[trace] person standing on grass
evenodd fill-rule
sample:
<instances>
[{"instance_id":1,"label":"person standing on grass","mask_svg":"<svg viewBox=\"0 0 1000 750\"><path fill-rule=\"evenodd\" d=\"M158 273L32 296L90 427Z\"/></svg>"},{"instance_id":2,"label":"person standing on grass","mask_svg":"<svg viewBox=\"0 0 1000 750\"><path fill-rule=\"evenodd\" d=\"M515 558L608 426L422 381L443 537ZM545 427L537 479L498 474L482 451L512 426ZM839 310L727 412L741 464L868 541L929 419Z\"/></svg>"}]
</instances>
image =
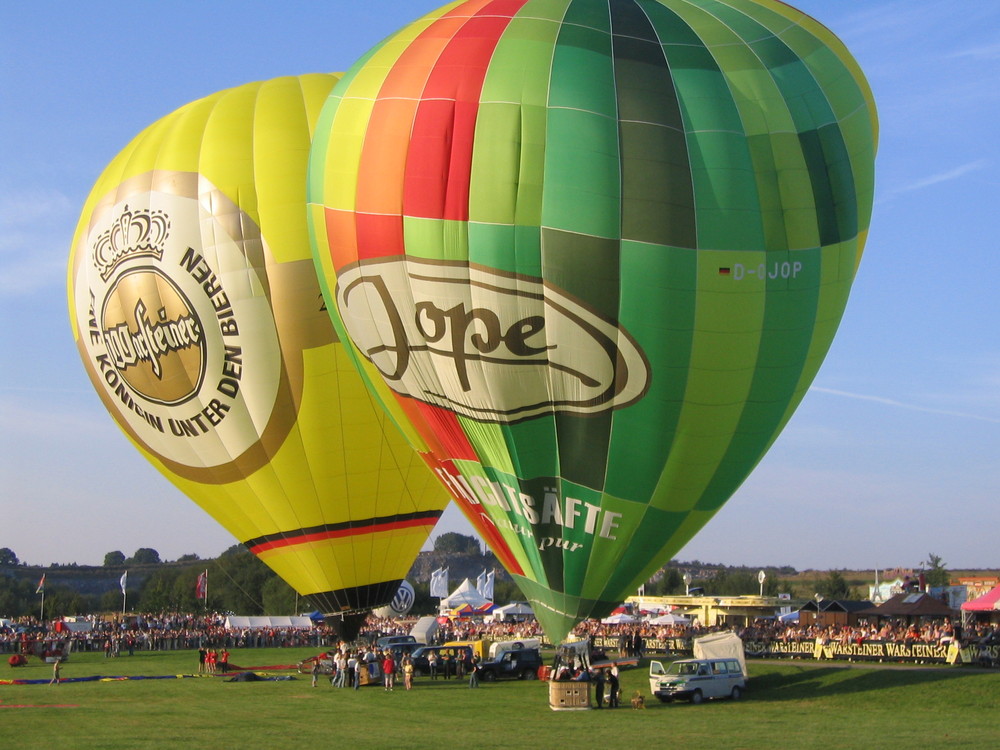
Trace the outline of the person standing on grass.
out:
<instances>
[{"instance_id":1,"label":"person standing on grass","mask_svg":"<svg viewBox=\"0 0 1000 750\"><path fill-rule=\"evenodd\" d=\"M595 670L594 684L596 707L598 709L602 709L604 704L605 678L605 673L603 669L599 668Z\"/></svg>"},{"instance_id":2,"label":"person standing on grass","mask_svg":"<svg viewBox=\"0 0 1000 750\"><path fill-rule=\"evenodd\" d=\"M412 690L413 681L414 667L410 655L403 656L402 665L402 671L403 671L405 690Z\"/></svg>"},{"instance_id":3,"label":"person standing on grass","mask_svg":"<svg viewBox=\"0 0 1000 750\"><path fill-rule=\"evenodd\" d=\"M619 679L617 672L617 665L613 665L614 669L610 668L606 670L605 677L609 688L608 693L608 708L617 708L619 705L619 690L620 686Z\"/></svg>"},{"instance_id":4,"label":"person standing on grass","mask_svg":"<svg viewBox=\"0 0 1000 750\"><path fill-rule=\"evenodd\" d=\"M350 679L351 687L355 687L358 682L358 670L359 660L356 653L348 651L347 668L347 675Z\"/></svg>"},{"instance_id":5,"label":"person standing on grass","mask_svg":"<svg viewBox=\"0 0 1000 750\"><path fill-rule=\"evenodd\" d=\"M387 692L393 690L395 673L395 662L390 651L386 650L383 657L382 666L384 681L384 687Z\"/></svg>"},{"instance_id":6,"label":"person standing on grass","mask_svg":"<svg viewBox=\"0 0 1000 750\"><path fill-rule=\"evenodd\" d=\"M365 674L366 678L370 675L363 651L359 650L356 655L356 662L353 677L353 686L356 691L361 687L362 670L365 670Z\"/></svg>"},{"instance_id":7,"label":"person standing on grass","mask_svg":"<svg viewBox=\"0 0 1000 750\"><path fill-rule=\"evenodd\" d=\"M338 688L344 688L347 684L347 659L345 654L342 650L337 652L335 659L336 669L336 678L334 686Z\"/></svg>"},{"instance_id":8,"label":"person standing on grass","mask_svg":"<svg viewBox=\"0 0 1000 750\"><path fill-rule=\"evenodd\" d=\"M54 684L58 685L60 682L60 672L61 658L57 657L56 658L53 664L53 675L50 681L50 685Z\"/></svg>"},{"instance_id":9,"label":"person standing on grass","mask_svg":"<svg viewBox=\"0 0 1000 750\"><path fill-rule=\"evenodd\" d=\"M469 668L469 688L479 688L479 677L480 667L478 655L473 654Z\"/></svg>"}]
</instances>

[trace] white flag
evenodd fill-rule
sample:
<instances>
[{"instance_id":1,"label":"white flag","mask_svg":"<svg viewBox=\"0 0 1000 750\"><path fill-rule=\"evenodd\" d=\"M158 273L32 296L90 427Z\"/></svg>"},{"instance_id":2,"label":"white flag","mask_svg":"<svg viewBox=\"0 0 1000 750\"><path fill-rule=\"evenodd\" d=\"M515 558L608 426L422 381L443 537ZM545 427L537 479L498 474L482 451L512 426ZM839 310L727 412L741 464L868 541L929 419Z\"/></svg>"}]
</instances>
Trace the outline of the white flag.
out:
<instances>
[{"instance_id":1,"label":"white flag","mask_svg":"<svg viewBox=\"0 0 1000 750\"><path fill-rule=\"evenodd\" d=\"M487 577L487 573L485 568L482 573L477 577L476 585L476 589L479 594L487 598L485 592L486 583Z\"/></svg>"},{"instance_id":2,"label":"white flag","mask_svg":"<svg viewBox=\"0 0 1000 750\"><path fill-rule=\"evenodd\" d=\"M440 598L447 598L448 594L448 580L447 569L440 568L432 572L430 584L430 596Z\"/></svg>"},{"instance_id":3,"label":"white flag","mask_svg":"<svg viewBox=\"0 0 1000 750\"><path fill-rule=\"evenodd\" d=\"M485 580L483 588L481 592L482 596L488 600L493 601L494 597L494 585L495 571L490 571Z\"/></svg>"},{"instance_id":4,"label":"white flag","mask_svg":"<svg viewBox=\"0 0 1000 750\"><path fill-rule=\"evenodd\" d=\"M120 582L121 589L123 596L126 592L127 572L126 570L121 577Z\"/></svg>"}]
</instances>

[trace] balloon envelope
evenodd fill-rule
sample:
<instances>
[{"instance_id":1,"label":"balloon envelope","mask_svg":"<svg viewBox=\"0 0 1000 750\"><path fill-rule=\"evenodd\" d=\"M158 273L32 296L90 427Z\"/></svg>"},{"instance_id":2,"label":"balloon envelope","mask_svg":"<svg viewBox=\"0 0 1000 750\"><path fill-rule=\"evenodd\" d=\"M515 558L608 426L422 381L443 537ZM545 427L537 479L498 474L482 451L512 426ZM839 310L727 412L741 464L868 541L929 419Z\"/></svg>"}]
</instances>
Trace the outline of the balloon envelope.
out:
<instances>
[{"instance_id":1,"label":"balloon envelope","mask_svg":"<svg viewBox=\"0 0 1000 750\"><path fill-rule=\"evenodd\" d=\"M306 75L244 85L192 102L145 129L110 164L97 181L81 215L69 263L69 307L74 336L85 367L105 406L131 441L152 464L292 586L328 613L365 609L390 602L448 499L424 463L373 401L335 335L320 292L309 247L305 198L306 169L312 129L338 75Z\"/></svg>"},{"instance_id":2,"label":"balloon envelope","mask_svg":"<svg viewBox=\"0 0 1000 750\"><path fill-rule=\"evenodd\" d=\"M365 56L339 82L321 116L311 158L309 200L320 273L358 352L394 391L396 403L448 470L445 479L475 524L508 544L515 562L505 561L555 643L582 617L603 615L679 550L723 505L762 457L807 390L834 337L861 254L872 207L876 121L872 96L854 60L829 30L785 4L768 0L472 0L450 4L401 30Z\"/></svg>"}]
</instances>

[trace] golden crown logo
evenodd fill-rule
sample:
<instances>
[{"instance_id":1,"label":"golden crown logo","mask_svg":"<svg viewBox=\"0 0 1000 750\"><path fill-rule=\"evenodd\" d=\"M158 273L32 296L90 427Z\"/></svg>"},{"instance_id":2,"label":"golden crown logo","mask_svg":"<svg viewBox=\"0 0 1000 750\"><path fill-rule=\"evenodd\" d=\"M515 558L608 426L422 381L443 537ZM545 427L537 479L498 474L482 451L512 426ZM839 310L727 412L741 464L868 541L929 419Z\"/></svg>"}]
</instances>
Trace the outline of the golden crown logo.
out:
<instances>
[{"instance_id":1,"label":"golden crown logo","mask_svg":"<svg viewBox=\"0 0 1000 750\"><path fill-rule=\"evenodd\" d=\"M136 257L150 257L160 261L162 257L165 243L170 231L170 222L166 212L149 209L131 211L127 205L110 228L98 236L94 244L93 260L102 280L106 282L120 263Z\"/></svg>"}]
</instances>

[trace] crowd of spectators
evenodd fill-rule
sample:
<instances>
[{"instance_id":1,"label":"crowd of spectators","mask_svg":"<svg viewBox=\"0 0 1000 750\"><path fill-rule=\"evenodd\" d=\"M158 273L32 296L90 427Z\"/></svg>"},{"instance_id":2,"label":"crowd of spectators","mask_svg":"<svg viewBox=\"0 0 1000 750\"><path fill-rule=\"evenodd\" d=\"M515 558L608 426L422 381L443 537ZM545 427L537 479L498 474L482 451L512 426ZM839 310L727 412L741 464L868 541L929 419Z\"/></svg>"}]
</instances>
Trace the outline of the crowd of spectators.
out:
<instances>
[{"instance_id":1,"label":"crowd of spectators","mask_svg":"<svg viewBox=\"0 0 1000 750\"><path fill-rule=\"evenodd\" d=\"M758 620L735 630L744 642L781 642L862 643L866 641L883 641L908 644L917 643L947 645L955 642L959 645L1000 646L1000 625L987 623L975 623L965 628L955 625L949 618L912 623L889 619L854 625L837 625L785 623L775 619ZM690 639L722 629L721 627L703 627L696 620L689 624L659 626L648 623L624 624L611 624L588 620L577 625L573 632L579 638L617 642L621 655L641 656L645 647L673 639Z\"/></svg>"},{"instance_id":2,"label":"crowd of spectators","mask_svg":"<svg viewBox=\"0 0 1000 750\"><path fill-rule=\"evenodd\" d=\"M320 627L303 630L294 628L227 628L225 615L215 613L201 615L172 613L101 617L86 617L75 623L41 622L35 617L23 617L12 621L11 626L0 627L0 652L19 653L24 643L32 641L71 641L74 651L104 651L106 656L113 657L125 652L195 649L203 647L219 649L267 647L306 646L322 647L334 642L337 634L330 628Z\"/></svg>"},{"instance_id":3,"label":"crowd of spectators","mask_svg":"<svg viewBox=\"0 0 1000 750\"><path fill-rule=\"evenodd\" d=\"M218 613L202 614L169 613L81 618L78 623L42 622L34 617L24 617L11 621L10 626L0 626L0 653L20 653L27 642L53 642L70 640L74 651L103 652L110 657L141 651L163 651L204 648L225 649L304 646L320 648L332 647L340 642L339 630L332 626L320 625L307 629L289 627L231 628L226 626L226 616ZM535 619L520 623L485 623L468 620L455 620L439 627L434 636L435 643L481 639L500 640L541 636L541 629ZM381 619L370 615L359 633L358 642L373 643L378 636L409 633L413 620Z\"/></svg>"},{"instance_id":4,"label":"crowd of spectators","mask_svg":"<svg viewBox=\"0 0 1000 750\"><path fill-rule=\"evenodd\" d=\"M273 627L265 628L227 628L225 615L172 613L87 618L84 623L41 622L34 617L22 617L0 628L0 653L20 653L27 642L73 641L73 651L102 651L109 657L140 651L159 651L202 648L227 649L306 646L324 649L341 643L337 628L321 625L306 629ZM889 620L856 625L835 625L783 623L777 620L759 620L736 631L744 641L795 641L857 643L876 640L909 643L976 645L1000 645L1000 624L979 623L962 629L947 619L911 624ZM587 619L573 630L575 637L616 641L622 654L641 656L644 649L657 641L692 638L721 629L701 626L695 621L687 625L613 624ZM494 641L544 636L538 621L488 623L458 618L441 625L434 635L434 643L488 639ZM370 615L356 640L370 644L381 635L408 634L414 620L380 619Z\"/></svg>"},{"instance_id":5,"label":"crowd of spectators","mask_svg":"<svg viewBox=\"0 0 1000 750\"><path fill-rule=\"evenodd\" d=\"M965 628L955 625L948 617L940 620L907 623L899 620L888 619L853 625L789 624L760 620L738 631L738 635L745 641L751 640L767 642L781 641L785 642L818 641L825 643L862 643L866 641L885 641L909 644L917 643L947 645L956 642L960 645L1000 645L1000 626L980 623Z\"/></svg>"},{"instance_id":6,"label":"crowd of spectators","mask_svg":"<svg viewBox=\"0 0 1000 750\"><path fill-rule=\"evenodd\" d=\"M491 623L462 618L450 620L444 624L440 624L434 635L434 643L439 644L455 641L467 641L485 639L492 641L513 640L524 638L543 638L542 628L534 618L521 622L501 622ZM370 616L361 631L361 639L373 640L380 635L400 635L409 634L414 620L381 619Z\"/></svg>"}]
</instances>

